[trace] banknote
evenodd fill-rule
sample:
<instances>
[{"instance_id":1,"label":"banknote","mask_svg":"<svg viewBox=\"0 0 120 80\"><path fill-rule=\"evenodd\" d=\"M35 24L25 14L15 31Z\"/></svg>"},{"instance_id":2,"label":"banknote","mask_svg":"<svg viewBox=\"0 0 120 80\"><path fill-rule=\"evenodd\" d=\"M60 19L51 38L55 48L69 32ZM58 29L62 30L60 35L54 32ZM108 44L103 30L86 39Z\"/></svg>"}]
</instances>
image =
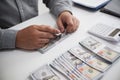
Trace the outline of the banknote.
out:
<instances>
[{"instance_id":1,"label":"banknote","mask_svg":"<svg viewBox=\"0 0 120 80\"><path fill-rule=\"evenodd\" d=\"M70 34L66 34L66 32L62 33L60 33L55 35L56 37L55 38L50 40L51 41L42 48L38 49L38 51L41 51L39 52L44 53L58 44L65 39L70 36Z\"/></svg>"},{"instance_id":2,"label":"banknote","mask_svg":"<svg viewBox=\"0 0 120 80\"><path fill-rule=\"evenodd\" d=\"M104 44L100 42L92 37L87 37L87 38L80 42L80 44L94 53L108 61L112 63L113 62L120 56L119 54L120 53L113 50Z\"/></svg>"},{"instance_id":3,"label":"banknote","mask_svg":"<svg viewBox=\"0 0 120 80\"><path fill-rule=\"evenodd\" d=\"M31 77L32 75L33 80L61 80L60 77L59 77L52 71L50 66L49 65L45 65L41 67L38 69L38 70L33 73L32 73Z\"/></svg>"},{"instance_id":4,"label":"banknote","mask_svg":"<svg viewBox=\"0 0 120 80\"><path fill-rule=\"evenodd\" d=\"M98 70L103 72L109 68L110 66L110 64L97 57L97 56L87 51L85 51L85 50L78 46L74 47L69 50L69 52L84 62L90 66Z\"/></svg>"},{"instance_id":5,"label":"banknote","mask_svg":"<svg viewBox=\"0 0 120 80\"><path fill-rule=\"evenodd\" d=\"M69 53L63 55L67 60L67 62L68 60L70 64L71 63L74 67L75 68L79 71L77 72L80 72L82 75L81 76L86 79L91 80L97 79L101 77L102 76L101 72L100 72L97 70L87 65L82 61L80 59Z\"/></svg>"},{"instance_id":6,"label":"banknote","mask_svg":"<svg viewBox=\"0 0 120 80\"><path fill-rule=\"evenodd\" d=\"M74 73L74 72L67 68L66 67L55 60L55 61L52 62L54 63L49 64L54 68L64 75L70 80L81 80L77 78L77 77Z\"/></svg>"},{"instance_id":7,"label":"banknote","mask_svg":"<svg viewBox=\"0 0 120 80\"><path fill-rule=\"evenodd\" d=\"M97 53L98 55L111 62L113 62L120 56L119 53L113 50L108 47L104 47L104 48L99 50Z\"/></svg>"}]
</instances>

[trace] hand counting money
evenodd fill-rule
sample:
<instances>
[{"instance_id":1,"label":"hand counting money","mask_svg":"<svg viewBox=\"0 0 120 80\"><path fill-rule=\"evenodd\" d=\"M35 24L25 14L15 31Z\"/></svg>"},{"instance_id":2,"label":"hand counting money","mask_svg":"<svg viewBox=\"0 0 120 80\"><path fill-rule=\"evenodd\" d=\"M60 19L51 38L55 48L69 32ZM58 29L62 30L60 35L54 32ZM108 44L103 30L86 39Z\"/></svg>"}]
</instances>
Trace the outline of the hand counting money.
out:
<instances>
[{"instance_id":1,"label":"hand counting money","mask_svg":"<svg viewBox=\"0 0 120 80\"><path fill-rule=\"evenodd\" d=\"M41 51L39 52L44 53L59 43L63 40L67 38L70 34L62 33L57 33L59 34L55 34L56 38L51 40L51 41L42 48L38 49L38 51Z\"/></svg>"}]
</instances>

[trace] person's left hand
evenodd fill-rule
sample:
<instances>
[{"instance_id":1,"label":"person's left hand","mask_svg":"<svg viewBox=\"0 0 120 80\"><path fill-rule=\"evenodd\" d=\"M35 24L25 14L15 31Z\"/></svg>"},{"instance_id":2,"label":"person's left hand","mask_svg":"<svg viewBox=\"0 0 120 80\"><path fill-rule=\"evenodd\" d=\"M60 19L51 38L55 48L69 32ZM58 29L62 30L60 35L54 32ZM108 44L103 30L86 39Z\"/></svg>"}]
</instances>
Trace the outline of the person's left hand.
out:
<instances>
[{"instance_id":1,"label":"person's left hand","mask_svg":"<svg viewBox=\"0 0 120 80\"><path fill-rule=\"evenodd\" d=\"M65 12L62 12L59 16L57 20L57 23L58 27L62 33L65 31L65 28L67 33L71 33L77 30L77 29L79 25L79 20L75 17L69 12L67 11L63 11Z\"/></svg>"}]
</instances>

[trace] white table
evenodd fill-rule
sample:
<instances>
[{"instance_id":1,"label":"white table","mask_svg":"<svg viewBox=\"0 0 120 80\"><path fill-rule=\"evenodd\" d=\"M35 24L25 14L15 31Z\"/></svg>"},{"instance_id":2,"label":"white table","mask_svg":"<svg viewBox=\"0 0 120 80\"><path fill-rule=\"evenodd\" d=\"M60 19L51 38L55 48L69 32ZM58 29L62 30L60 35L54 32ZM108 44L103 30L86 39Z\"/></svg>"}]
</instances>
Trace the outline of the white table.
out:
<instances>
[{"instance_id":1,"label":"white table","mask_svg":"<svg viewBox=\"0 0 120 80\"><path fill-rule=\"evenodd\" d=\"M41 66L45 64L49 63L57 57L69 49L77 45L79 41L83 39L85 37L89 35L87 32L88 29L94 25L98 23L104 23L110 25L119 25L120 28L120 18L119 18L102 13L98 11L97 12L93 12L82 9L75 7L73 9L74 14L80 21L80 25L79 29L68 38L63 41L54 47L44 54L39 53L41 52L35 51L30 51L20 50L16 50L0 51L0 80L26 80L30 74ZM10 29L14 29L18 30L23 28L29 25L34 24L47 24L53 26L55 26L55 20L51 14L48 13L50 12L46 12L46 13L34 18L29 20L25 22L15 26L12 28ZM108 71L101 80L120 80L120 75L119 77L120 71L120 60L117 60L117 61ZM107 44L106 41L102 41L106 43L105 44L109 45L115 49L119 51L120 49L120 47L118 47L115 45L111 46L108 42Z\"/></svg>"}]
</instances>

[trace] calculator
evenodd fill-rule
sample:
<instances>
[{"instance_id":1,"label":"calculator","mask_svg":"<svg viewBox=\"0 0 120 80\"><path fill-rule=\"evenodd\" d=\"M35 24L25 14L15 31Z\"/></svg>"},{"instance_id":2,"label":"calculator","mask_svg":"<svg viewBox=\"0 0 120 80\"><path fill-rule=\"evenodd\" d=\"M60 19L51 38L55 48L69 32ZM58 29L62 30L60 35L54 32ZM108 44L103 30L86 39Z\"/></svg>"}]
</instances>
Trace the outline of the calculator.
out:
<instances>
[{"instance_id":1,"label":"calculator","mask_svg":"<svg viewBox=\"0 0 120 80\"><path fill-rule=\"evenodd\" d=\"M116 41L116 42L120 41L120 28L116 28L111 26L106 25L106 24L99 23L97 24L87 31L90 33L96 36L109 41Z\"/></svg>"},{"instance_id":2,"label":"calculator","mask_svg":"<svg viewBox=\"0 0 120 80\"><path fill-rule=\"evenodd\" d=\"M79 5L92 9L97 10L101 8L110 1L112 0L72 0L73 2Z\"/></svg>"}]
</instances>

